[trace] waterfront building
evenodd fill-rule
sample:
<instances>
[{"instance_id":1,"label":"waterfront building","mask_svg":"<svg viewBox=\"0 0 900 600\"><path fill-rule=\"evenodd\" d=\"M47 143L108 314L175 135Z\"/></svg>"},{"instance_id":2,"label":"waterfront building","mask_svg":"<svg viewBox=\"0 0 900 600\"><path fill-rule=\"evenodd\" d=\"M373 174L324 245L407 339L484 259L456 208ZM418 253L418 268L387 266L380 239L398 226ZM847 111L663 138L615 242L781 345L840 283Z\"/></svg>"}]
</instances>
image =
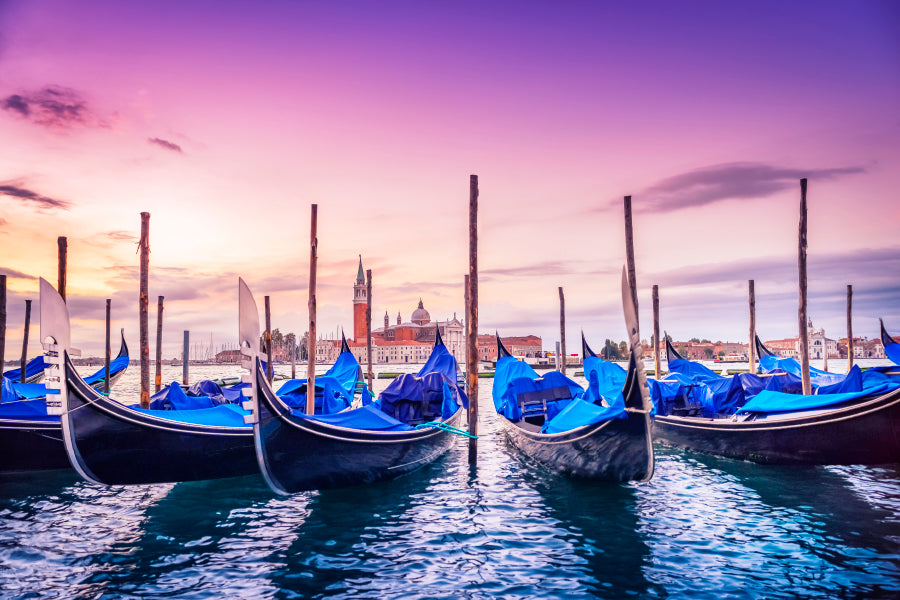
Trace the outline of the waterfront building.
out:
<instances>
[{"instance_id":1,"label":"waterfront building","mask_svg":"<svg viewBox=\"0 0 900 600\"><path fill-rule=\"evenodd\" d=\"M815 328L810 318L808 322L808 343L810 360L824 359L827 353L827 358L840 358L837 340L827 338L823 328ZM776 340L764 341L765 346L782 357L799 359L800 351L800 341L798 337Z\"/></svg>"}]
</instances>

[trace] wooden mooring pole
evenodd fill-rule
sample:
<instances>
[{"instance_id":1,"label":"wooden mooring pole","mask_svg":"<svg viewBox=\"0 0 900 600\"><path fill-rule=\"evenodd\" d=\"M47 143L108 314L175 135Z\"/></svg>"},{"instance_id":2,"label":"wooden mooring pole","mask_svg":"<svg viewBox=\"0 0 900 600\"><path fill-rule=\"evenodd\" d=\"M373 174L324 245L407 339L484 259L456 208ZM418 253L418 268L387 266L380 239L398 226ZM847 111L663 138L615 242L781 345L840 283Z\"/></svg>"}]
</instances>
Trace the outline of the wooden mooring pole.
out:
<instances>
[{"instance_id":1,"label":"wooden mooring pole","mask_svg":"<svg viewBox=\"0 0 900 600\"><path fill-rule=\"evenodd\" d=\"M561 339L560 344L560 354L561 358L560 363L560 371L564 376L566 373L566 363L567 357L565 339L565 305L563 287L558 288L560 303L560 335Z\"/></svg>"},{"instance_id":2,"label":"wooden mooring pole","mask_svg":"<svg viewBox=\"0 0 900 600\"><path fill-rule=\"evenodd\" d=\"M853 366L854 362L854 348L852 326L852 285L848 284L847 287L847 325L848 347L848 356L847 371L848 373Z\"/></svg>"},{"instance_id":3,"label":"wooden mooring pole","mask_svg":"<svg viewBox=\"0 0 900 600\"><path fill-rule=\"evenodd\" d=\"M653 376L657 379L661 379L661 363L659 350L660 348L660 341L659 336L660 332L659 323L659 298L658 285L654 284L652 288L653 326L654 350L654 365L655 371Z\"/></svg>"},{"instance_id":4,"label":"wooden mooring pole","mask_svg":"<svg viewBox=\"0 0 900 600\"><path fill-rule=\"evenodd\" d=\"M26 305L24 327L24 331L22 351L20 365L20 383L26 383L26 368L28 360L27 355L30 321L32 299L25 299Z\"/></svg>"},{"instance_id":5,"label":"wooden mooring pole","mask_svg":"<svg viewBox=\"0 0 900 600\"><path fill-rule=\"evenodd\" d=\"M624 196L625 230L626 256L626 263L632 298L635 309L635 314L636 322L639 332L639 318L636 277L636 272L633 242L632 210L631 205L631 196Z\"/></svg>"},{"instance_id":6,"label":"wooden mooring pole","mask_svg":"<svg viewBox=\"0 0 900 600\"><path fill-rule=\"evenodd\" d=\"M315 371L316 349L316 284L317 262L317 204L311 204L310 262L309 287L308 309L309 313L309 337L306 410L306 415L313 415L315 408Z\"/></svg>"},{"instance_id":7,"label":"wooden mooring pole","mask_svg":"<svg viewBox=\"0 0 900 600\"><path fill-rule=\"evenodd\" d=\"M801 376L803 394L807 395L811 394L811 387L809 357L807 305L807 178L800 179L801 193L799 235L798 267L799 275L799 299L798 314Z\"/></svg>"},{"instance_id":8,"label":"wooden mooring pole","mask_svg":"<svg viewBox=\"0 0 900 600\"><path fill-rule=\"evenodd\" d=\"M756 374L756 363L757 359L756 352L756 334L755 295L755 283L753 279L748 280L749 302L749 354L748 358L749 366L749 373Z\"/></svg>"},{"instance_id":9,"label":"wooden mooring pole","mask_svg":"<svg viewBox=\"0 0 900 600\"><path fill-rule=\"evenodd\" d=\"M67 264L67 238L61 235L58 239L58 292L64 301L66 300L66 286Z\"/></svg>"},{"instance_id":10,"label":"wooden mooring pole","mask_svg":"<svg viewBox=\"0 0 900 600\"><path fill-rule=\"evenodd\" d=\"M0 372L2 372L5 366L5 354L6 332L7 310L7 275L0 275Z\"/></svg>"},{"instance_id":11,"label":"wooden mooring pole","mask_svg":"<svg viewBox=\"0 0 900 600\"><path fill-rule=\"evenodd\" d=\"M150 212L141 212L141 235L139 244L140 258L139 323L140 387L140 408L149 408L150 390L149 381L150 377L149 360L149 293L148 289L149 277L149 228Z\"/></svg>"},{"instance_id":12,"label":"wooden mooring pole","mask_svg":"<svg viewBox=\"0 0 900 600\"><path fill-rule=\"evenodd\" d=\"M270 296L265 296L264 299L265 331L264 336L267 361L266 376L270 385L272 384L274 377L274 368L272 362L272 347L271 324Z\"/></svg>"},{"instance_id":13,"label":"wooden mooring pole","mask_svg":"<svg viewBox=\"0 0 900 600\"><path fill-rule=\"evenodd\" d=\"M372 270L367 268L366 273L367 304L366 311L366 342L367 364L368 387L370 392L374 393L373 388L374 374L372 360L372 321L371 317L372 311Z\"/></svg>"},{"instance_id":14,"label":"wooden mooring pole","mask_svg":"<svg viewBox=\"0 0 900 600\"><path fill-rule=\"evenodd\" d=\"M467 321L469 322L466 357L467 361L467 383L469 397L468 420L468 432L472 436L477 436L478 406L478 368L479 358L477 345L478 327L478 279L477 256L477 211L479 190L478 189L478 175L470 175L469 215L469 295ZM477 441L475 437L470 437L469 442L469 464L474 465L477 461Z\"/></svg>"},{"instance_id":15,"label":"wooden mooring pole","mask_svg":"<svg viewBox=\"0 0 900 600\"><path fill-rule=\"evenodd\" d=\"M183 330L183 346L182 375L182 384L186 386L189 385L189 373L190 351L190 334L189 330Z\"/></svg>"},{"instance_id":16,"label":"wooden mooring pole","mask_svg":"<svg viewBox=\"0 0 900 600\"><path fill-rule=\"evenodd\" d=\"M162 356L162 338L163 324L164 302L164 296L158 296L157 315L156 342L156 352L155 356L156 360L155 371L155 391L159 392L161 388L162 378L161 379Z\"/></svg>"},{"instance_id":17,"label":"wooden mooring pole","mask_svg":"<svg viewBox=\"0 0 900 600\"><path fill-rule=\"evenodd\" d=\"M104 391L107 396L110 392L110 371L111 349L110 337L111 323L111 299L106 299L105 330L105 340L104 383Z\"/></svg>"}]
</instances>

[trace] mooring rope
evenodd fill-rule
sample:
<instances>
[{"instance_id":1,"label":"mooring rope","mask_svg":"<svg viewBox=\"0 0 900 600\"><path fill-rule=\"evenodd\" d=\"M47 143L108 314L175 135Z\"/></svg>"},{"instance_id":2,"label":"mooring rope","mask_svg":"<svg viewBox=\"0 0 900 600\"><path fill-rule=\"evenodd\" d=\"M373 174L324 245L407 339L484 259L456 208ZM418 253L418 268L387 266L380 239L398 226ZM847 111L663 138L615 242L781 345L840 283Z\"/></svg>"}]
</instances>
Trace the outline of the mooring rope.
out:
<instances>
[{"instance_id":1,"label":"mooring rope","mask_svg":"<svg viewBox=\"0 0 900 600\"><path fill-rule=\"evenodd\" d=\"M478 436L471 434L464 430L454 427L442 422L436 421L420 424L415 426L416 429L420 429L428 427L436 428L454 434L474 439L478 439Z\"/></svg>"}]
</instances>

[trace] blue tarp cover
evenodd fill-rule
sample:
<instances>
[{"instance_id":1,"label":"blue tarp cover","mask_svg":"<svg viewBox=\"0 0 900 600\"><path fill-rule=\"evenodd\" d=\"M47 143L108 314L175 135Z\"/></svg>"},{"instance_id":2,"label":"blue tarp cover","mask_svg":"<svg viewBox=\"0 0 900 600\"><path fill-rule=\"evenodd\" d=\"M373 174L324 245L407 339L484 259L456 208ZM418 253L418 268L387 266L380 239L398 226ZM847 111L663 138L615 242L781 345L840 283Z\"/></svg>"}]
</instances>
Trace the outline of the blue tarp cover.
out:
<instances>
[{"instance_id":1,"label":"blue tarp cover","mask_svg":"<svg viewBox=\"0 0 900 600\"><path fill-rule=\"evenodd\" d=\"M556 371L551 371L540 377L529 364L511 357L506 356L499 359L496 364L493 388L493 400L498 413L510 420L515 421L522 419L519 397L524 394L533 397L540 397L544 391L548 399L546 419L551 420L574 398L580 398L585 392L577 383Z\"/></svg>"},{"instance_id":2,"label":"blue tarp cover","mask_svg":"<svg viewBox=\"0 0 900 600\"><path fill-rule=\"evenodd\" d=\"M149 409L154 411L165 410L177 411L186 410L193 410L211 408L224 403L222 402L217 402L212 398L208 396L192 396L187 394L182 388L179 383L174 381L167 387L162 389L151 397L151 401Z\"/></svg>"},{"instance_id":3,"label":"blue tarp cover","mask_svg":"<svg viewBox=\"0 0 900 600\"><path fill-rule=\"evenodd\" d=\"M125 370L129 366L130 358L127 356L122 356L116 358L110 362L110 376L111 378L121 371ZM105 375L105 365L94 373L83 379L87 384L92 386L104 379Z\"/></svg>"},{"instance_id":4,"label":"blue tarp cover","mask_svg":"<svg viewBox=\"0 0 900 600\"><path fill-rule=\"evenodd\" d=\"M585 377L588 381L588 385L584 392L582 399L588 402L599 404L604 399L611 405L619 400L623 402L622 391L627 375L627 371L617 364L598 357L588 357L583 359L583 365Z\"/></svg>"},{"instance_id":5,"label":"blue tarp cover","mask_svg":"<svg viewBox=\"0 0 900 600\"><path fill-rule=\"evenodd\" d=\"M402 422L447 418L456 412L460 406L468 408L468 398L462 386L457 385L457 362L444 345L436 345L425 364L416 375L403 374L394 379L379 396L373 405L389 416Z\"/></svg>"},{"instance_id":6,"label":"blue tarp cover","mask_svg":"<svg viewBox=\"0 0 900 600\"><path fill-rule=\"evenodd\" d=\"M885 355L893 362L898 365L900 365L900 344L894 342L884 346Z\"/></svg>"},{"instance_id":7,"label":"blue tarp cover","mask_svg":"<svg viewBox=\"0 0 900 600\"><path fill-rule=\"evenodd\" d=\"M0 403L0 418L8 418L41 421L60 421L60 415L47 415L46 401L43 399L32 399L30 400L17 400Z\"/></svg>"},{"instance_id":8,"label":"blue tarp cover","mask_svg":"<svg viewBox=\"0 0 900 600\"><path fill-rule=\"evenodd\" d=\"M251 426L244 423L244 416L251 414L235 404L222 404L211 408L203 408L183 410L158 410L129 407L133 410L160 418L187 423L212 426L245 427Z\"/></svg>"},{"instance_id":9,"label":"blue tarp cover","mask_svg":"<svg viewBox=\"0 0 900 600\"><path fill-rule=\"evenodd\" d=\"M45 369L45 364L43 355L39 355L26 363L26 378L30 379ZM4 372L3 376L15 383L20 381L21 368L14 368Z\"/></svg>"},{"instance_id":10,"label":"blue tarp cover","mask_svg":"<svg viewBox=\"0 0 900 600\"><path fill-rule=\"evenodd\" d=\"M341 352L334 364L325 374L316 377L315 382L316 389L315 408L317 414L330 414L342 411L349 407L352 403L360 370L359 364L352 352ZM307 379L291 379L284 383L276 393L289 406L302 412L306 408Z\"/></svg>"},{"instance_id":11,"label":"blue tarp cover","mask_svg":"<svg viewBox=\"0 0 900 600\"><path fill-rule=\"evenodd\" d=\"M385 413L371 405L360 408L333 414L317 415L309 417L303 414L304 418L350 429L354 429L374 431L404 431L413 430L414 428L385 414Z\"/></svg>"},{"instance_id":12,"label":"blue tarp cover","mask_svg":"<svg viewBox=\"0 0 900 600\"><path fill-rule=\"evenodd\" d=\"M560 433L581 427L616 418L623 418L627 416L623 396L619 393L619 400L607 408L602 406L576 398L568 402L557 415L545 423L542 428L542 433L549 434Z\"/></svg>"},{"instance_id":13,"label":"blue tarp cover","mask_svg":"<svg viewBox=\"0 0 900 600\"><path fill-rule=\"evenodd\" d=\"M900 388L900 383L885 383L880 385L856 392L827 394L822 395L816 394L809 395L793 394L764 390L745 404L739 412L759 412L768 413L801 411L824 407L870 396L877 396Z\"/></svg>"},{"instance_id":14,"label":"blue tarp cover","mask_svg":"<svg viewBox=\"0 0 900 600\"><path fill-rule=\"evenodd\" d=\"M760 368L763 372L770 372L779 369L781 369L798 377L802 377L801 367L799 362L793 358L785 358L768 355L760 358L759 362ZM838 383L843 380L844 375L833 373L810 367L810 378L812 385L816 387Z\"/></svg>"}]
</instances>

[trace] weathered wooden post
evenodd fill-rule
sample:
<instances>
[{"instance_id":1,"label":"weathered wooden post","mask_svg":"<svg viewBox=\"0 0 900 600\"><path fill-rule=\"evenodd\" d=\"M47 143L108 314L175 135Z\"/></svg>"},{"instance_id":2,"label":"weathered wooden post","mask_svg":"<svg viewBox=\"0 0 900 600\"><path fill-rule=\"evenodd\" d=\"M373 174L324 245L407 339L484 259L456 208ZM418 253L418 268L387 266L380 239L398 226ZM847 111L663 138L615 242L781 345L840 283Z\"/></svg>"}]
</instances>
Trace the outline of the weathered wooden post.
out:
<instances>
[{"instance_id":1,"label":"weathered wooden post","mask_svg":"<svg viewBox=\"0 0 900 600\"><path fill-rule=\"evenodd\" d=\"M366 269L367 287L366 329L367 359L368 370L367 368L369 391L374 393L373 388L374 374L372 360L372 322L371 318L372 306L372 273L371 269Z\"/></svg>"},{"instance_id":2,"label":"weathered wooden post","mask_svg":"<svg viewBox=\"0 0 900 600\"><path fill-rule=\"evenodd\" d=\"M631 207L631 196L624 196L625 230L626 256L627 269L633 303L635 308L636 323L639 331L639 316L637 295L636 272L633 242L632 210Z\"/></svg>"},{"instance_id":3,"label":"weathered wooden post","mask_svg":"<svg viewBox=\"0 0 900 600\"><path fill-rule=\"evenodd\" d=\"M807 300L807 266L806 262L807 252L807 178L800 179L801 192L798 263L799 279L799 303L798 312L799 334L799 348L803 395L811 394L808 335Z\"/></svg>"},{"instance_id":4,"label":"weathered wooden post","mask_svg":"<svg viewBox=\"0 0 900 600\"><path fill-rule=\"evenodd\" d=\"M478 280L477 257L477 217L478 195L478 175L470 175L469 226L469 296L467 320L470 324L468 331L467 348L467 380L469 397L468 420L468 431L471 436L477 436L478 404L478 364L479 360L477 344L478 328ZM477 463L477 441L475 437L469 437L469 465Z\"/></svg>"},{"instance_id":5,"label":"weathered wooden post","mask_svg":"<svg viewBox=\"0 0 900 600\"><path fill-rule=\"evenodd\" d=\"M310 263L308 308L309 314L309 339L308 362L306 415L313 415L315 407L315 370L316 348L316 283L317 261L317 204L311 204Z\"/></svg>"},{"instance_id":6,"label":"weathered wooden post","mask_svg":"<svg viewBox=\"0 0 900 600\"><path fill-rule=\"evenodd\" d=\"M110 366L111 354L110 339L111 317L111 299L106 299L105 332L105 359L104 363L105 367L104 376L104 391L107 396L110 392Z\"/></svg>"},{"instance_id":7,"label":"weathered wooden post","mask_svg":"<svg viewBox=\"0 0 900 600\"><path fill-rule=\"evenodd\" d=\"M158 296L157 315L156 348L155 391L159 392L161 388L162 344L163 318L164 306L164 296Z\"/></svg>"},{"instance_id":8,"label":"weathered wooden post","mask_svg":"<svg viewBox=\"0 0 900 600\"><path fill-rule=\"evenodd\" d=\"M149 301L148 285L149 281L149 226L150 212L141 212L140 260L139 322L140 368L140 407L149 408L150 389L149 380L149 325L148 321Z\"/></svg>"},{"instance_id":9,"label":"weathered wooden post","mask_svg":"<svg viewBox=\"0 0 900 600\"><path fill-rule=\"evenodd\" d=\"M565 313L564 296L563 287L558 288L560 303L560 331L561 335L560 348L561 359L560 364L560 371L564 376L566 373L566 360L567 358L565 340Z\"/></svg>"},{"instance_id":10,"label":"weathered wooden post","mask_svg":"<svg viewBox=\"0 0 900 600\"><path fill-rule=\"evenodd\" d=\"M6 304L7 288L7 275L0 275L0 372L2 372L5 366L5 352L6 332L7 310Z\"/></svg>"},{"instance_id":11,"label":"weathered wooden post","mask_svg":"<svg viewBox=\"0 0 900 600\"><path fill-rule=\"evenodd\" d=\"M183 359L182 363L183 379L182 383L186 386L189 385L189 373L190 351L190 335L189 330L183 330Z\"/></svg>"},{"instance_id":12,"label":"weathered wooden post","mask_svg":"<svg viewBox=\"0 0 900 600\"><path fill-rule=\"evenodd\" d=\"M26 305L23 342L20 366L20 383L26 383L26 368L28 360L27 355L29 331L30 325L31 307L32 299L25 299Z\"/></svg>"},{"instance_id":13,"label":"weathered wooden post","mask_svg":"<svg viewBox=\"0 0 900 600\"><path fill-rule=\"evenodd\" d=\"M58 239L58 292L64 301L66 300L66 285L67 263L67 238L61 235Z\"/></svg>"},{"instance_id":14,"label":"weathered wooden post","mask_svg":"<svg viewBox=\"0 0 900 600\"><path fill-rule=\"evenodd\" d=\"M848 356L847 371L848 373L853 366L854 362L854 350L852 326L852 285L848 284L847 287L847 325L848 347Z\"/></svg>"},{"instance_id":15,"label":"weathered wooden post","mask_svg":"<svg viewBox=\"0 0 900 600\"><path fill-rule=\"evenodd\" d=\"M654 284L652 287L653 322L654 356L654 365L655 369L654 376L657 379L661 379L661 362L659 352L660 344L659 333L660 335L659 320L659 300L658 285Z\"/></svg>"},{"instance_id":16,"label":"weathered wooden post","mask_svg":"<svg viewBox=\"0 0 900 600\"><path fill-rule=\"evenodd\" d=\"M749 373L753 374L756 373L756 332L755 327L756 323L755 310L755 283L753 279L748 280L750 321L749 322L749 355L748 359L749 367Z\"/></svg>"},{"instance_id":17,"label":"weathered wooden post","mask_svg":"<svg viewBox=\"0 0 900 600\"><path fill-rule=\"evenodd\" d=\"M266 376L270 385L272 384L273 380L274 370L272 362L273 359L272 354L271 318L270 305L270 296L264 296L264 303L265 323L266 327L264 335L267 361ZM309 387L307 389L309 392Z\"/></svg>"}]
</instances>

